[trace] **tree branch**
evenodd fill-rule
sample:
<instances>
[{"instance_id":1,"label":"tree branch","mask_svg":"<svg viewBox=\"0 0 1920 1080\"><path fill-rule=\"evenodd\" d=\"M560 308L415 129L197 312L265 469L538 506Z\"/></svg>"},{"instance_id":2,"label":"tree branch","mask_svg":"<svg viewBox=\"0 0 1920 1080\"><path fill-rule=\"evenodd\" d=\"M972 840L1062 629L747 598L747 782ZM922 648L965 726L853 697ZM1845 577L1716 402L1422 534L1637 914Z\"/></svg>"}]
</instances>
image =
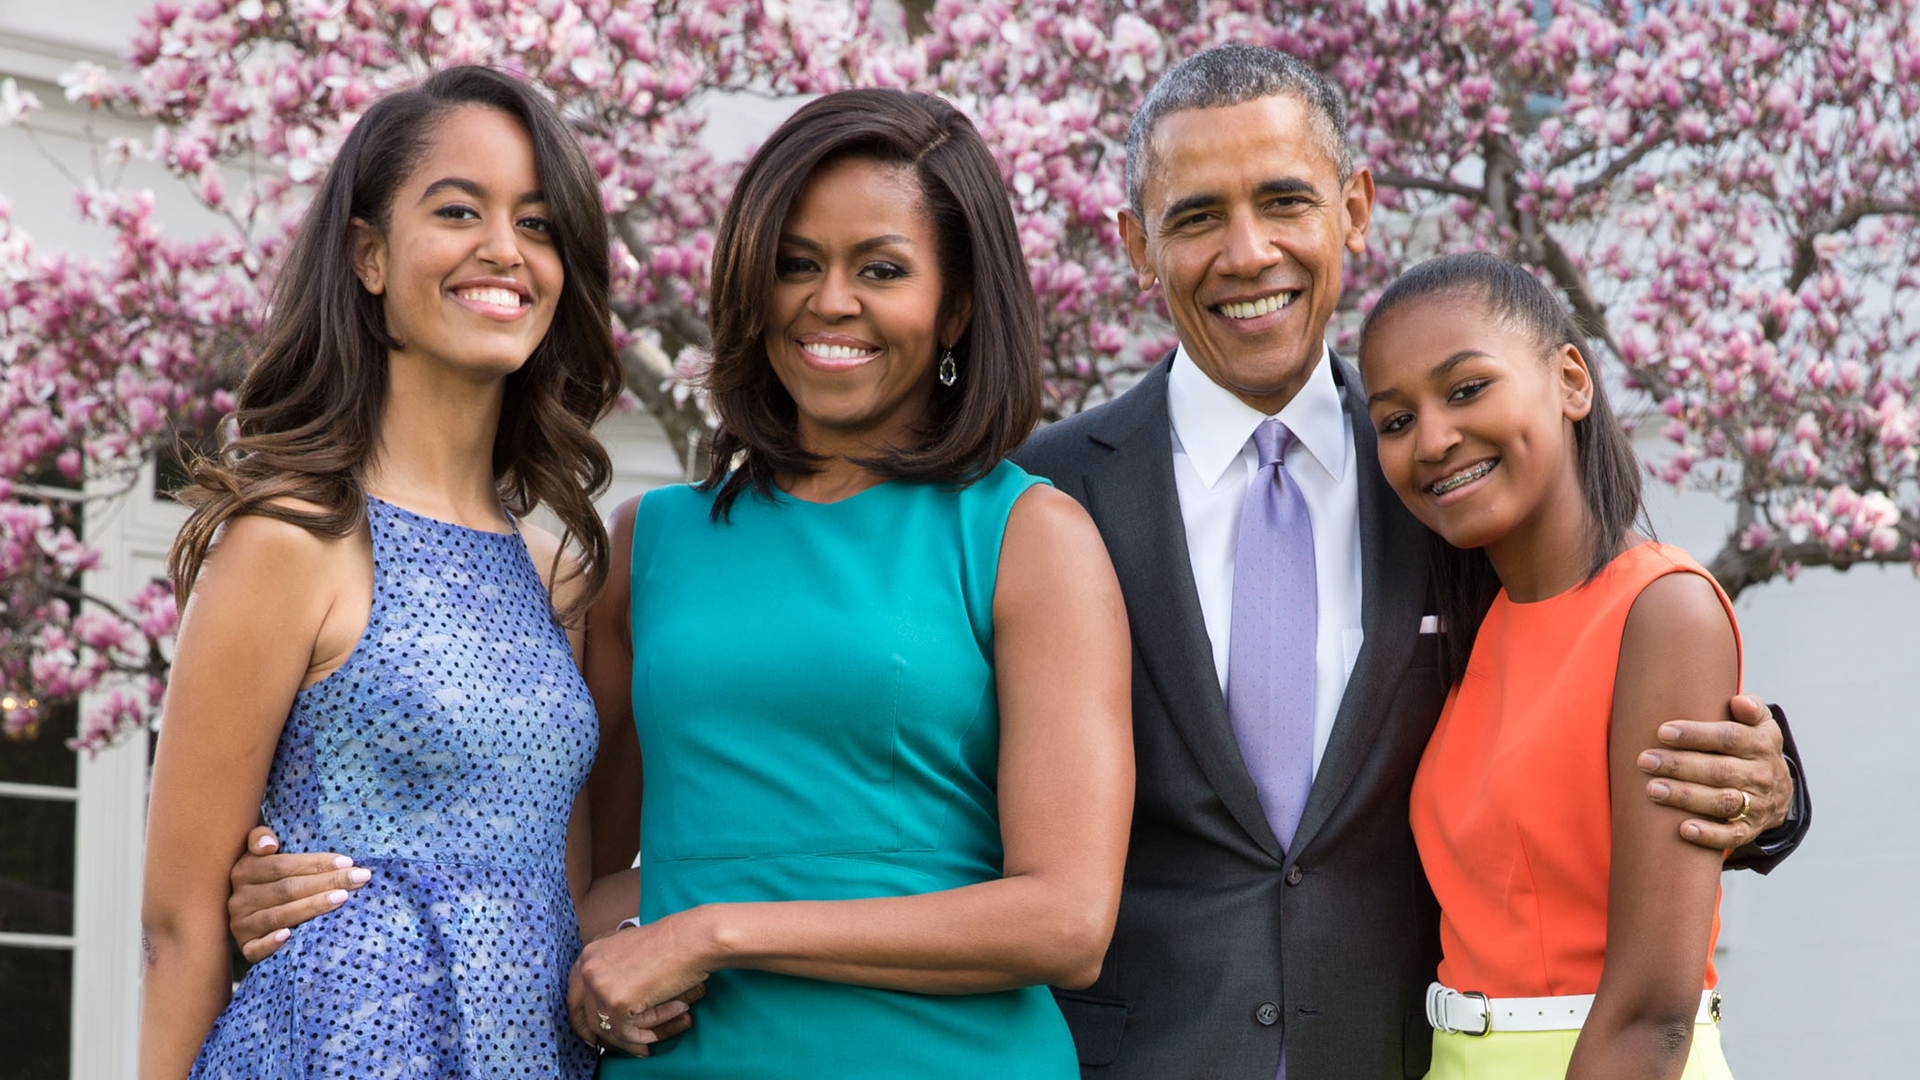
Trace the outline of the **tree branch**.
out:
<instances>
[{"instance_id":1,"label":"tree branch","mask_svg":"<svg viewBox=\"0 0 1920 1080\"><path fill-rule=\"evenodd\" d=\"M1450 180L1421 177L1395 172L1376 172L1373 179L1380 186L1406 190L1421 190L1456 196L1484 202L1486 197L1485 189Z\"/></svg>"},{"instance_id":2,"label":"tree branch","mask_svg":"<svg viewBox=\"0 0 1920 1080\"><path fill-rule=\"evenodd\" d=\"M645 338L638 338L621 353L627 384L666 433L683 467L691 475L705 470L699 458L708 442L709 427L707 418L694 398L676 399L670 386L677 378L670 356Z\"/></svg>"},{"instance_id":3,"label":"tree branch","mask_svg":"<svg viewBox=\"0 0 1920 1080\"><path fill-rule=\"evenodd\" d=\"M138 470L128 470L129 482L111 491L89 493L82 490L48 486L19 481L11 482L12 491L17 496L24 496L43 501L73 504L115 501L132 491L138 482Z\"/></svg>"},{"instance_id":4,"label":"tree branch","mask_svg":"<svg viewBox=\"0 0 1920 1080\"><path fill-rule=\"evenodd\" d=\"M1747 588L1764 583L1784 573L1789 565L1807 568L1828 568L1843 571L1857 565L1914 565L1911 553L1913 544L1920 543L1920 527L1910 520L1904 520L1897 525L1901 540L1892 551L1883 554L1867 549L1837 552L1814 540L1768 544L1744 551L1738 546L1737 531L1707 567L1731 599Z\"/></svg>"},{"instance_id":5,"label":"tree branch","mask_svg":"<svg viewBox=\"0 0 1920 1080\"><path fill-rule=\"evenodd\" d=\"M1627 170L1631 168L1664 143L1665 130L1656 124L1640 144L1607 165L1600 173L1576 185L1574 189L1575 197L1585 196L1608 186Z\"/></svg>"},{"instance_id":6,"label":"tree branch","mask_svg":"<svg viewBox=\"0 0 1920 1080\"><path fill-rule=\"evenodd\" d=\"M674 308L662 317L647 318L641 315L637 305L630 305L616 312L631 329L647 324L662 335L665 350L671 357L682 346L690 344L704 346L708 340L706 323L684 308ZM651 246L640 235L632 216L624 213L610 219L616 234L641 267L646 268L650 262Z\"/></svg>"},{"instance_id":7,"label":"tree branch","mask_svg":"<svg viewBox=\"0 0 1920 1080\"><path fill-rule=\"evenodd\" d=\"M1606 319L1605 310L1594 295L1587 277L1552 233L1542 228L1537 231L1536 239L1541 251L1542 263L1566 295L1582 332L1590 338L1600 340L1617 358L1622 356L1621 348ZM1669 389L1658 383L1644 387L1658 400L1663 399Z\"/></svg>"},{"instance_id":8,"label":"tree branch","mask_svg":"<svg viewBox=\"0 0 1920 1080\"><path fill-rule=\"evenodd\" d=\"M1567 298L1579 328L1589 339L1598 340L1617 358L1622 356L1621 348L1607 321L1604 306L1599 302L1586 275L1556 237L1536 215L1522 211L1513 178L1521 163L1508 137L1489 133L1484 144L1487 206L1496 215L1510 224L1520 236L1521 261L1536 262L1545 268ZM1668 390L1657 383L1644 387L1658 399L1663 398Z\"/></svg>"},{"instance_id":9,"label":"tree branch","mask_svg":"<svg viewBox=\"0 0 1920 1080\"><path fill-rule=\"evenodd\" d=\"M1818 236L1850 230L1867 217L1890 215L1920 216L1920 204L1896 202L1889 200L1867 200L1846 206L1835 213L1813 221L1795 241L1794 260L1785 289L1795 293L1817 267L1818 259L1814 245ZM1765 329L1770 338L1777 336L1778 329L1769 324Z\"/></svg>"}]
</instances>

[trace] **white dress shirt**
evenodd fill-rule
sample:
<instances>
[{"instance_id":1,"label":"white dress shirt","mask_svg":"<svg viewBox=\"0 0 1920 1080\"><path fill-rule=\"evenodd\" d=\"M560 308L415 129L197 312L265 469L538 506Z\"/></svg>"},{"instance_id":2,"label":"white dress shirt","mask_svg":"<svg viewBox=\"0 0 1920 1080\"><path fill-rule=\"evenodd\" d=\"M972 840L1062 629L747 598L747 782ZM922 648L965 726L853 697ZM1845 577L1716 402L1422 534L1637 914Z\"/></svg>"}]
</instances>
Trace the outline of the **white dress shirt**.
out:
<instances>
[{"instance_id":1,"label":"white dress shirt","mask_svg":"<svg viewBox=\"0 0 1920 1080\"><path fill-rule=\"evenodd\" d=\"M1329 349L1298 394L1277 415L1298 440L1284 467L1306 500L1314 543L1318 598L1314 728L1314 768L1318 772L1348 679L1362 644L1362 584L1356 465L1352 427L1333 376ZM1177 351L1169 374L1168 394L1173 440L1173 468L1193 575L1223 694L1227 684L1235 558L1242 507L1259 459L1251 435L1267 417L1201 373L1182 348Z\"/></svg>"}]
</instances>

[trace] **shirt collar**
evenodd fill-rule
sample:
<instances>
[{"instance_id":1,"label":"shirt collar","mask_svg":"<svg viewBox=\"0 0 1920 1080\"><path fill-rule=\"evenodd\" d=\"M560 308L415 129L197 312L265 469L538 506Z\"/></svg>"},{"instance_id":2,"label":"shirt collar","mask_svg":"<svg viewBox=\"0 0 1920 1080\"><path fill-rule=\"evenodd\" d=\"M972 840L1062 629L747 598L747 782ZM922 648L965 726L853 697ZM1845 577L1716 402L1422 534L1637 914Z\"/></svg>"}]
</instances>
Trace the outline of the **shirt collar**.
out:
<instances>
[{"instance_id":1,"label":"shirt collar","mask_svg":"<svg viewBox=\"0 0 1920 1080\"><path fill-rule=\"evenodd\" d=\"M1241 453L1258 425L1269 417L1208 378L1181 348L1177 349L1168 378L1168 404L1174 434L1203 483L1211 489ZM1277 414L1311 457L1333 478L1343 480L1348 463L1348 445L1343 404L1333 378L1331 349L1323 345L1323 356L1295 397Z\"/></svg>"}]
</instances>

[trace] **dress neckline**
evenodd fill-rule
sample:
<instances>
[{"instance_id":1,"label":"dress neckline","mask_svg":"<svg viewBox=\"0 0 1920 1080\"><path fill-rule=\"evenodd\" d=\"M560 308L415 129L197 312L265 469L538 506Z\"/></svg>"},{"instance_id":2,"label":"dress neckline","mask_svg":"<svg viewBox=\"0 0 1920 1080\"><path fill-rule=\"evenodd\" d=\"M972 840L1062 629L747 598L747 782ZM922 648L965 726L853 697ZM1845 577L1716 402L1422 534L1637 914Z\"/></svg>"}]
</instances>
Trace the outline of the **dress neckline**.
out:
<instances>
[{"instance_id":1,"label":"dress neckline","mask_svg":"<svg viewBox=\"0 0 1920 1080\"><path fill-rule=\"evenodd\" d=\"M482 529L450 522L415 511L367 493L366 497L370 503L378 504L401 515L448 529L482 536L506 539L518 539L520 535L519 523L513 515L502 509L511 527L511 531L503 532L487 529Z\"/></svg>"},{"instance_id":2,"label":"dress neckline","mask_svg":"<svg viewBox=\"0 0 1920 1080\"><path fill-rule=\"evenodd\" d=\"M1567 601L1584 593L1592 587L1598 585L1622 566L1662 550L1663 545L1654 540L1644 540L1621 551L1597 574L1553 595L1536 600L1523 602L1514 600L1503 586L1496 597L1498 601L1511 608L1521 611L1539 611L1548 609L1561 602Z\"/></svg>"},{"instance_id":3,"label":"dress neckline","mask_svg":"<svg viewBox=\"0 0 1920 1080\"><path fill-rule=\"evenodd\" d=\"M770 487L775 502L779 504L791 504L803 506L828 508L846 505L860 500L874 492L896 486L903 482L896 480L882 480L877 483L854 493L835 500L827 501L816 501L795 496L781 488L777 483Z\"/></svg>"}]
</instances>

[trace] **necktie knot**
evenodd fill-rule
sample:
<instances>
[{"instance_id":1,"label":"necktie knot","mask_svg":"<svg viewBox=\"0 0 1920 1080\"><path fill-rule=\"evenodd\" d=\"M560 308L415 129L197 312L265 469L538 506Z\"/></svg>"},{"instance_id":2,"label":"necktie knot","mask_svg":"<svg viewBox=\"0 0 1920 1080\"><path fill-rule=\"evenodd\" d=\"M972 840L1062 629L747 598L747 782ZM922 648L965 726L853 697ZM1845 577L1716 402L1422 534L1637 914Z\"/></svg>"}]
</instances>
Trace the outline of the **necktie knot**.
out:
<instances>
[{"instance_id":1,"label":"necktie knot","mask_svg":"<svg viewBox=\"0 0 1920 1080\"><path fill-rule=\"evenodd\" d=\"M1292 432L1279 418L1273 417L1262 422L1256 429L1253 436L1261 469L1276 465L1284 465L1286 452L1295 440Z\"/></svg>"}]
</instances>

